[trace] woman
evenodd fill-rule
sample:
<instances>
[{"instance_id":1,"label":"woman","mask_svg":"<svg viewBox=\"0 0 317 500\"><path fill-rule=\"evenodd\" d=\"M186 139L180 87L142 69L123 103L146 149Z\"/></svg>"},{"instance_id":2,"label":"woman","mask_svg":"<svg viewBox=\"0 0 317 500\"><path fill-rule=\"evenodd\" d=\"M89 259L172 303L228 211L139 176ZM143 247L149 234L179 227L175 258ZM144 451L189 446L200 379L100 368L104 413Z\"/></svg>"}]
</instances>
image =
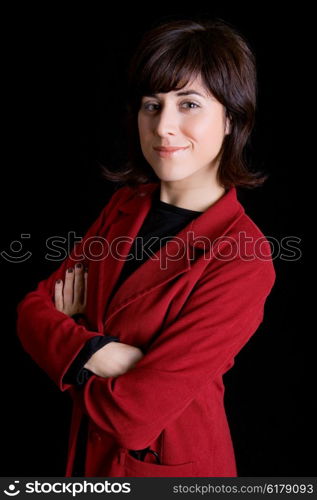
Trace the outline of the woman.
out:
<instances>
[{"instance_id":1,"label":"woman","mask_svg":"<svg viewBox=\"0 0 317 500\"><path fill-rule=\"evenodd\" d=\"M223 376L232 366L236 355L255 332L263 319L265 302L275 279L269 243L256 225L246 214L237 197L237 187L255 187L263 182L265 178L249 171L243 160L243 153L253 127L256 101L256 76L254 56L239 33L222 21L206 22L179 20L157 26L146 33L132 59L129 74L129 162L121 172L104 171L108 178L122 183L82 240L57 270L21 301L18 307L18 335L25 349L62 391L68 391L74 401L66 475L144 477L237 476L235 456L224 406Z\"/></svg>"}]
</instances>

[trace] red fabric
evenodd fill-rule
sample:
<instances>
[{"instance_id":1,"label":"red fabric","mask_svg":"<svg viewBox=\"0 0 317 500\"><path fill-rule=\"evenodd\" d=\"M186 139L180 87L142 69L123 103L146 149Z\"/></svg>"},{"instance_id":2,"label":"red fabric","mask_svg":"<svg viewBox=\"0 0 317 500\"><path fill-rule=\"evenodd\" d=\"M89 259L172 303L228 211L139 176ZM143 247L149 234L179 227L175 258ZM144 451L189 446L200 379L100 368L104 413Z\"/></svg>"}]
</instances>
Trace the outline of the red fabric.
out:
<instances>
[{"instance_id":1,"label":"red fabric","mask_svg":"<svg viewBox=\"0 0 317 500\"><path fill-rule=\"evenodd\" d=\"M24 348L62 391L68 390L73 400L73 410L66 477L71 476L77 435L82 411L90 416L85 475L92 477L194 476L235 477L237 472L233 446L224 406L223 374L232 367L236 355L255 332L263 319L265 301L274 283L275 275L269 244L259 229L245 213L237 198L236 189L232 188L217 202L192 222L155 255L178 256L167 260L150 258L128 277L113 297L111 293L124 263L124 259L149 210L153 191L159 188L159 183L150 183L134 189L126 186L117 190L81 242L77 244L72 253L49 278L40 282L36 290L27 294L18 306L17 332ZM135 367L123 376L104 378L93 375L82 389L63 383L62 378L84 343L97 332L117 336L121 341L141 348L146 353ZM84 264L89 265L87 317L94 330L90 331L56 310L52 301L55 280L63 278L67 267L75 263L72 259L85 253ZM150 453L142 463L128 454L128 449L141 449L149 446L160 454L161 465L152 462ZM115 245L123 235L127 241ZM96 234L101 237L99 243L93 238ZM250 238L244 248L245 238ZM112 252L107 250L112 242ZM231 244L232 254L228 257Z\"/></svg>"}]
</instances>

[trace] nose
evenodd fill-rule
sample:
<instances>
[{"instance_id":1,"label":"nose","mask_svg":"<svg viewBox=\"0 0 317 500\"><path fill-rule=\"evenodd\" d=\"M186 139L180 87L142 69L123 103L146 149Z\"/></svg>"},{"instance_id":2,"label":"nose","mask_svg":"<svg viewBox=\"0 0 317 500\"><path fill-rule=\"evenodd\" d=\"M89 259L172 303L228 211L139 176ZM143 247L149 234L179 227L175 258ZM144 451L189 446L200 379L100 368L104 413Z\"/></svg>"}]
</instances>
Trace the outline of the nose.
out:
<instances>
[{"instance_id":1,"label":"nose","mask_svg":"<svg viewBox=\"0 0 317 500\"><path fill-rule=\"evenodd\" d=\"M157 135L163 137L167 135L174 135L177 131L179 127L179 117L176 110L174 106L170 105L170 106L165 105L165 107L162 107L160 111L157 113L154 128Z\"/></svg>"}]
</instances>

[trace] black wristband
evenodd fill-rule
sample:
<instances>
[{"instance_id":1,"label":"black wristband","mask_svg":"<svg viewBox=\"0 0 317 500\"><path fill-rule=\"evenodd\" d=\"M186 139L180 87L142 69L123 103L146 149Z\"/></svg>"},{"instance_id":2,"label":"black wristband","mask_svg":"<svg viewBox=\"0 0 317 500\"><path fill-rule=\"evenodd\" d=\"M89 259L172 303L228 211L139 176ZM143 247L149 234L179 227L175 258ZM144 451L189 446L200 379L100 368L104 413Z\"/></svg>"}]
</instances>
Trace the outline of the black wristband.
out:
<instances>
[{"instance_id":1,"label":"black wristband","mask_svg":"<svg viewBox=\"0 0 317 500\"><path fill-rule=\"evenodd\" d=\"M85 319L86 319L85 314L81 313L76 313L70 316L75 320L75 321L82 318Z\"/></svg>"}]
</instances>

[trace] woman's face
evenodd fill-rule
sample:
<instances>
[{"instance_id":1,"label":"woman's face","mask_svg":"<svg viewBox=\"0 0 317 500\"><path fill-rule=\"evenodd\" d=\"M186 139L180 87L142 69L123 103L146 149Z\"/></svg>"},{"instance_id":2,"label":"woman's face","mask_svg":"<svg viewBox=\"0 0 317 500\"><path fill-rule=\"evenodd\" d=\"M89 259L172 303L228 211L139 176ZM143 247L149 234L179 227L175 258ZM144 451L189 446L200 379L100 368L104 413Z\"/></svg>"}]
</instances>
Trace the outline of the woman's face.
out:
<instances>
[{"instance_id":1,"label":"woman's face","mask_svg":"<svg viewBox=\"0 0 317 500\"><path fill-rule=\"evenodd\" d=\"M184 179L194 175L208 178L218 167L219 159L215 165L215 159L221 148L224 136L230 132L230 125L229 118L226 118L225 107L209 93L202 83L200 75L182 89L150 96L143 96L138 114L138 125L141 149L145 158L160 179L164 181L172 181ZM187 148L171 153L161 153L155 150L154 147L183 147ZM197 91L200 95L193 93ZM188 92L188 96L183 94Z\"/></svg>"}]
</instances>

